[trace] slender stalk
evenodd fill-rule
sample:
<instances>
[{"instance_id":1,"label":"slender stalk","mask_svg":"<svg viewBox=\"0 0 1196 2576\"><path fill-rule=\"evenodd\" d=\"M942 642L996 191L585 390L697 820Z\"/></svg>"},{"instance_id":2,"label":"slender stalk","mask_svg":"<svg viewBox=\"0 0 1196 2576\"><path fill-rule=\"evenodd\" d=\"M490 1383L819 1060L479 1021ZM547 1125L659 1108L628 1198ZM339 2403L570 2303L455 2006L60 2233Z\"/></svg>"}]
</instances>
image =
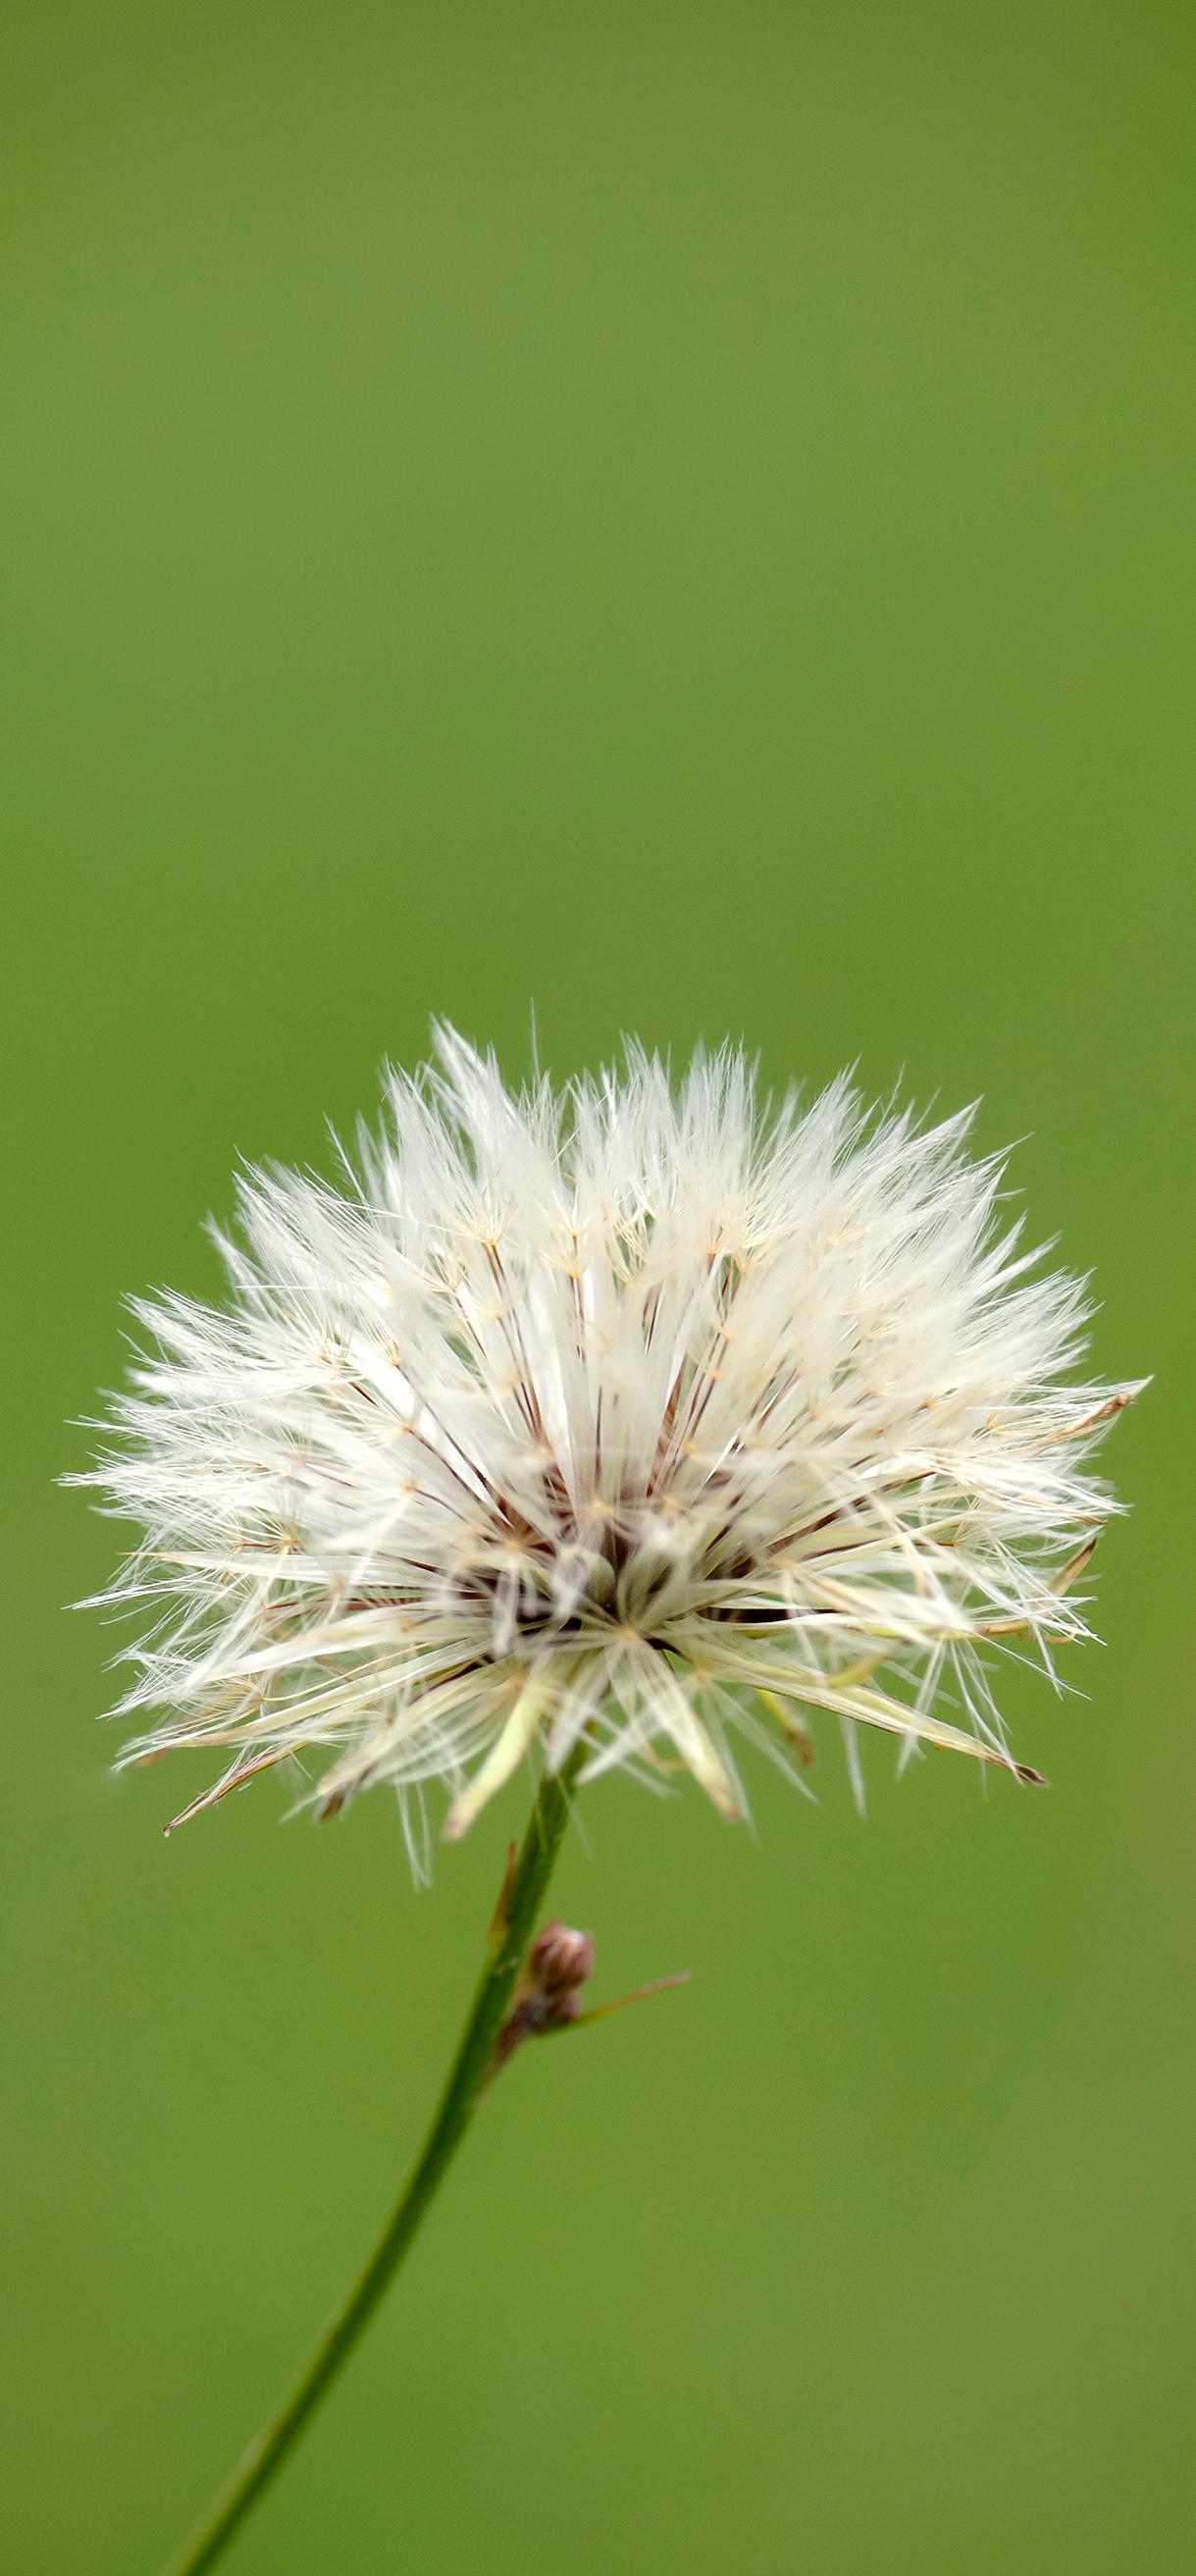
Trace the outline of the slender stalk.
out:
<instances>
[{"instance_id":1,"label":"slender stalk","mask_svg":"<svg viewBox=\"0 0 1196 2576\"><path fill-rule=\"evenodd\" d=\"M491 1938L490 1951L429 2131L403 2190L374 2249L327 2326L307 2366L280 2409L253 2440L198 2527L171 2560L163 2576L199 2576L218 2562L323 2398L404 2259L430 2203L468 2127L491 2068L496 2042L508 2013L515 1985L568 1820L571 1780L582 1756L580 1750L557 1776L544 1775Z\"/></svg>"}]
</instances>

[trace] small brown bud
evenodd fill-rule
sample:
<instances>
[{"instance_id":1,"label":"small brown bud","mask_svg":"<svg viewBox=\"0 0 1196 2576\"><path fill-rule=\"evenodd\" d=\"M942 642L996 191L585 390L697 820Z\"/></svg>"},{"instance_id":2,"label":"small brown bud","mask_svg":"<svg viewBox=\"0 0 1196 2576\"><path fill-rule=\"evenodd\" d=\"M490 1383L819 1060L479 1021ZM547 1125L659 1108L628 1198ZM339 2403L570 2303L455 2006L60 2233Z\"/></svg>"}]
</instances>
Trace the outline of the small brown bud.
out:
<instances>
[{"instance_id":1,"label":"small brown bud","mask_svg":"<svg viewBox=\"0 0 1196 2576\"><path fill-rule=\"evenodd\" d=\"M561 2029L575 2020L578 2013L577 1991L592 1975L596 1958L593 1936L552 1920L541 1931L530 1946L515 1991L512 2007L497 2041L492 2072L496 2072L523 2040Z\"/></svg>"},{"instance_id":2,"label":"small brown bud","mask_svg":"<svg viewBox=\"0 0 1196 2576\"><path fill-rule=\"evenodd\" d=\"M525 1975L528 1985L546 1999L564 1995L584 1984L593 1973L595 1962L595 1944L592 1936L553 1920L542 1929L529 1951Z\"/></svg>"}]
</instances>

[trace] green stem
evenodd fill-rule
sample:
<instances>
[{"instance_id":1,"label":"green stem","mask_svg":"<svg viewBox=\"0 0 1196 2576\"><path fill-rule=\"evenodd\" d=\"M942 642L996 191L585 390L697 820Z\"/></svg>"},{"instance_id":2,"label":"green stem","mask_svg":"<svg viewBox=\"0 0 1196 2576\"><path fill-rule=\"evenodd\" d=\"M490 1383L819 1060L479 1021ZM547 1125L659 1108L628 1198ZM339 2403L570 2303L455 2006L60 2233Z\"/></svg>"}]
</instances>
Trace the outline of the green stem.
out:
<instances>
[{"instance_id":1,"label":"green stem","mask_svg":"<svg viewBox=\"0 0 1196 2576\"><path fill-rule=\"evenodd\" d=\"M428 2134L398 2201L374 2249L323 2334L308 2365L276 2416L255 2437L194 2533L170 2562L164 2576L198 2576L216 2564L323 2398L404 2259L430 2203L468 2127L490 2070L495 2048L568 1820L570 1786L581 1757L580 1748L558 1775L543 1775L477 1991Z\"/></svg>"}]
</instances>

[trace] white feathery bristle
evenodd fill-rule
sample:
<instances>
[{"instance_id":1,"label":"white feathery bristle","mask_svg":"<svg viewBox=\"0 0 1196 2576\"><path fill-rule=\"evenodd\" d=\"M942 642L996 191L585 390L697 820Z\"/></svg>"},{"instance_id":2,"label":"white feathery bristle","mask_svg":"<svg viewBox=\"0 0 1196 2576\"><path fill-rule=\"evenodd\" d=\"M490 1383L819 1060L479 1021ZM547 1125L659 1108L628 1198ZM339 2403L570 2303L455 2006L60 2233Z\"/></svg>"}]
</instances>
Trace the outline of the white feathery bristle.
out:
<instances>
[{"instance_id":1,"label":"white feathery bristle","mask_svg":"<svg viewBox=\"0 0 1196 2576\"><path fill-rule=\"evenodd\" d=\"M334 1188L309 1175L263 1168L243 1177L237 1234L219 1238L231 1292L222 1310L167 1294L136 1308L150 1344L113 1412L120 1441L89 1478L145 1535L106 1597L151 1613L121 1712L164 1711L124 1758L151 1759L169 1747L223 1748L229 1764L186 1814L288 1756L323 1766L315 1801L327 1813L378 1780L412 1799L411 1849L422 1847L424 1783L443 1781L454 1838L535 1747L551 1770L582 1745L585 1778L620 1762L653 1779L686 1765L724 1815L744 1809L730 1730L810 1759L809 1710L838 1715L861 1797L857 1730L869 1727L1013 1768L991 1691L998 1655L1086 1633L1071 1586L1113 1501L1085 1469L1094 1442L1135 1388L1070 1384L1087 1317L1081 1288L1037 1268L997 1217L1001 1166L968 1157L966 1115L921 1130L909 1114L867 1113L842 1081L807 1109L763 1106L741 1053L699 1054L676 1086L659 1060L631 1046L621 1072L511 1093L493 1061L443 1029L436 1067L388 1077L388 1115Z\"/></svg>"}]
</instances>

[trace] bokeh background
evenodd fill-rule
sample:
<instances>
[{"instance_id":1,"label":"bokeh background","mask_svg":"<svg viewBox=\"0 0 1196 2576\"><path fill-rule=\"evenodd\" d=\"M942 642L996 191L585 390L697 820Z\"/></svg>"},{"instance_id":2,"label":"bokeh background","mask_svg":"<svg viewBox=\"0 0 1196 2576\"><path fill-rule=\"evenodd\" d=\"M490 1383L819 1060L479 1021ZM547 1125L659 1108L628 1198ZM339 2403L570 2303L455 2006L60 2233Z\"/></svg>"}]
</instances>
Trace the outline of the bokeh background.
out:
<instances>
[{"instance_id":1,"label":"bokeh background","mask_svg":"<svg viewBox=\"0 0 1196 2576\"><path fill-rule=\"evenodd\" d=\"M55 6L16 10L6 31L3 789L12 927L4 987L8 1177L5 1853L5 2559L24 2576L150 2576L290 2373L378 2225L438 2077L522 1798L516 1790L416 1893L385 1797L317 1831L268 1783L165 1844L158 1829L198 1774L110 1776L108 1631L60 1607L105 1578L118 1536L51 1480L87 1455L79 1418L122 1367L120 1298L150 1282L215 1287L202 1217L228 1208L236 1154L318 1159L442 1011L524 1070L533 1005L544 1059L563 1074L636 1030L667 1047L743 1033L775 1082L857 1062L869 1090L982 1104L982 1144L1012 1140L1032 1225L1099 1280L1098 1367L1158 1377L1109 1450L1133 1515L1102 1551L1099 1649L1067 1663L1070 1699L1015 1673L1007 1705L1018 1749L1052 1775L1046 1796L930 1759L898 1783L878 1746L862 1825L827 1742L815 1808L758 1774L755 1835L615 1782L594 1793L560 1874L560 1909L597 1932L603 1992L688 1964L691 1988L511 2070L393 2301L234 2561L243 2576L524 2571L965 2576L1186 2569L1193 2516L1193 1738L1190 1561L1195 136L1191 13L1148 5L700 6Z\"/></svg>"}]
</instances>

